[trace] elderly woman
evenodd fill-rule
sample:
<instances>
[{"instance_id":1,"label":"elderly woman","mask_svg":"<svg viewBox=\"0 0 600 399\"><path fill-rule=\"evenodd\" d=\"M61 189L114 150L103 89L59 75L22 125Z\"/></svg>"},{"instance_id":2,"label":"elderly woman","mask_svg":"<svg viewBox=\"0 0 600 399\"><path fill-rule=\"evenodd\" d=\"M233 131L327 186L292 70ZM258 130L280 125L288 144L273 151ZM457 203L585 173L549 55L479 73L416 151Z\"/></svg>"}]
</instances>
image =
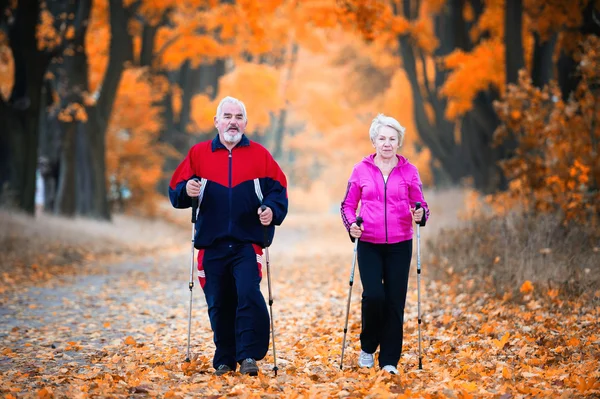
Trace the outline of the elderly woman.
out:
<instances>
[{"instance_id":1,"label":"elderly woman","mask_svg":"<svg viewBox=\"0 0 600 399\"><path fill-rule=\"evenodd\" d=\"M381 369L393 374L398 374L397 366L401 354L403 338L403 319L413 244L413 220L423 226L430 215L422 190L422 185L417 168L397 152L403 141L405 129L394 118L379 114L372 122L369 133L375 152L355 165L349 180L346 194L341 206L341 214L344 225L353 239L359 239L357 254L361 281L363 286L362 305L361 351L359 357L359 367L374 367L376 349L380 348L378 362ZM360 227L356 225L358 203L362 203L359 211L364 223ZM418 201L423 207L415 210Z\"/></svg>"}]
</instances>

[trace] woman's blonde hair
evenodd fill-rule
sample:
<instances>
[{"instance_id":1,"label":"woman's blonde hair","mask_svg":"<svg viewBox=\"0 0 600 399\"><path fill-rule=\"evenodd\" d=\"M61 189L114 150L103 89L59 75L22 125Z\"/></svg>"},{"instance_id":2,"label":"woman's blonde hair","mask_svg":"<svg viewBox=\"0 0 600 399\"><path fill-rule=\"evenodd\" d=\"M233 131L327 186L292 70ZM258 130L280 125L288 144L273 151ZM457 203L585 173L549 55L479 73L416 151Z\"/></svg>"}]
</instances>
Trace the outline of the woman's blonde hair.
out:
<instances>
[{"instance_id":1,"label":"woman's blonde hair","mask_svg":"<svg viewBox=\"0 0 600 399\"><path fill-rule=\"evenodd\" d=\"M405 132L405 127L401 126L397 120L393 118L380 113L373 120L370 127L369 132L371 142L373 142L379 133L380 127L386 126L390 127L397 131L399 143L399 146L402 146Z\"/></svg>"}]
</instances>

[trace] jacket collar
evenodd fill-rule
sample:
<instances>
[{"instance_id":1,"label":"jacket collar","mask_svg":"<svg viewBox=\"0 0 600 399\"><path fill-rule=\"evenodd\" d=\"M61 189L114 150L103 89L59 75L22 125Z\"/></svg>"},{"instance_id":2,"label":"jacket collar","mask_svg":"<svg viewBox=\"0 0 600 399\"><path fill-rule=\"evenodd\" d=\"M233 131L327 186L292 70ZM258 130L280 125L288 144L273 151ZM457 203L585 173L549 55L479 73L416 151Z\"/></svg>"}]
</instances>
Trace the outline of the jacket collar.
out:
<instances>
[{"instance_id":1,"label":"jacket collar","mask_svg":"<svg viewBox=\"0 0 600 399\"><path fill-rule=\"evenodd\" d=\"M212 141L212 152L214 152L219 149L223 149L227 150L227 146L226 148L221 142L219 138L219 134L218 133ZM250 145L250 140L245 136L247 135L243 134L241 139L240 142L238 142L234 148L248 146Z\"/></svg>"}]
</instances>

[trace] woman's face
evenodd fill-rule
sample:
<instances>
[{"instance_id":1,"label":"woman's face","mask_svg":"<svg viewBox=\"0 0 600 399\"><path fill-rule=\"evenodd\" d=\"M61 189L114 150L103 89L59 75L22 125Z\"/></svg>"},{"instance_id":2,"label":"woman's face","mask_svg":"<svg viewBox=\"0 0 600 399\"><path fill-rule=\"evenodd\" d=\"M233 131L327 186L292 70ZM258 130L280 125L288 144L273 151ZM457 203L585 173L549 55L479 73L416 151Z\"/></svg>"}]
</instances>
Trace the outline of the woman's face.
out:
<instances>
[{"instance_id":1,"label":"woman's face","mask_svg":"<svg viewBox=\"0 0 600 399\"><path fill-rule=\"evenodd\" d=\"M373 144L376 150L377 155L384 159L389 159L395 156L399 146L398 133L396 130L388 126L384 126L379 129L379 134L375 138Z\"/></svg>"}]
</instances>

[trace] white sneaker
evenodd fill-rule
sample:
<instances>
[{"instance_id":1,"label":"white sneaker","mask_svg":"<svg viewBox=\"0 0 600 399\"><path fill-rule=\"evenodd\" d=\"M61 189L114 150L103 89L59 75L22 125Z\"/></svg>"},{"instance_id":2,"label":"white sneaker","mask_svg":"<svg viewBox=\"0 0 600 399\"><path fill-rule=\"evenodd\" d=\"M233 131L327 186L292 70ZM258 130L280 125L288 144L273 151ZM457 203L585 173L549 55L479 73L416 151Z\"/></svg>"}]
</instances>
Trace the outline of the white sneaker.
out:
<instances>
[{"instance_id":1,"label":"white sneaker","mask_svg":"<svg viewBox=\"0 0 600 399\"><path fill-rule=\"evenodd\" d=\"M398 373L398 372L397 368L391 365L386 365L381 369L391 374L397 375Z\"/></svg>"},{"instance_id":2,"label":"white sneaker","mask_svg":"<svg viewBox=\"0 0 600 399\"><path fill-rule=\"evenodd\" d=\"M374 354L370 354L365 352L361 350L358 363L359 367L366 368L370 368L374 366Z\"/></svg>"}]
</instances>

